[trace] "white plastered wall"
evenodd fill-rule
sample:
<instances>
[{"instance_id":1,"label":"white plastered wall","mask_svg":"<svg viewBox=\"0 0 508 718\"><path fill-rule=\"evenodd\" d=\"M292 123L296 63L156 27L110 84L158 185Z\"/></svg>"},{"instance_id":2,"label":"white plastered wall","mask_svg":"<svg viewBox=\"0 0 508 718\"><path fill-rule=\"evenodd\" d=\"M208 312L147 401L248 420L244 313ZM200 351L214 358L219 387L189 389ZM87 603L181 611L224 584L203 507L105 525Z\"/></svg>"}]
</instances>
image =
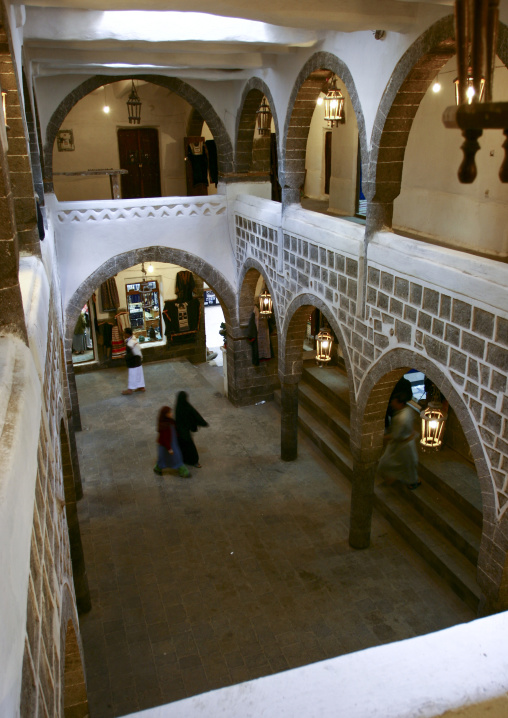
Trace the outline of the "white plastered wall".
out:
<instances>
[{"instance_id":1,"label":"white plastered wall","mask_svg":"<svg viewBox=\"0 0 508 718\"><path fill-rule=\"evenodd\" d=\"M410 133L405 155L401 191L394 204L393 228L434 238L458 249L478 251L497 257L508 257L508 185L500 183L498 172L504 156L502 145L505 138L501 130L486 130L479 141L481 148L476 157L478 172L476 180L470 185L459 184L457 172L463 157L460 148L464 140L459 130L446 129L442 123L442 113L446 107L455 104L453 80L456 76L456 59L454 56L443 68L438 77L442 88L438 94L429 88L418 110ZM508 100L508 71L498 59L495 76L494 99L504 101Z\"/></svg>"}]
</instances>

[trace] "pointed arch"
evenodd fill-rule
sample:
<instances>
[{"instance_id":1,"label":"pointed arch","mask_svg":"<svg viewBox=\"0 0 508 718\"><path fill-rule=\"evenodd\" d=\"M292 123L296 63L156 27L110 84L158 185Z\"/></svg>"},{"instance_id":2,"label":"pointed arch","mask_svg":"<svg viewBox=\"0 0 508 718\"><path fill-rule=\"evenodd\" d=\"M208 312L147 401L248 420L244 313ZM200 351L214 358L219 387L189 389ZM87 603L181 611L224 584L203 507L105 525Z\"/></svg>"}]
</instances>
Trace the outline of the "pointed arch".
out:
<instances>
[{"instance_id":1,"label":"pointed arch","mask_svg":"<svg viewBox=\"0 0 508 718\"><path fill-rule=\"evenodd\" d=\"M275 104L271 91L264 81L257 77L253 77L247 83L243 91L237 116L235 135L236 141L235 168L237 172L249 172L252 166L253 158L254 137L256 124L256 114L263 97L267 97L275 127L276 137L279 138L279 126Z\"/></svg>"},{"instance_id":2,"label":"pointed arch","mask_svg":"<svg viewBox=\"0 0 508 718\"><path fill-rule=\"evenodd\" d=\"M387 85L378 108L373 128L369 166L364 175L364 191L369 201L367 223L371 231L392 226L393 202L400 192L405 151L414 118L422 100L438 71L456 54L454 20L453 16L449 15L436 22L421 35L407 50L397 64ZM498 41L498 55L504 64L508 66L508 28L499 22Z\"/></svg>"},{"instance_id":3,"label":"pointed arch","mask_svg":"<svg viewBox=\"0 0 508 718\"><path fill-rule=\"evenodd\" d=\"M227 175L231 173L233 168L233 151L232 144L224 124L206 98L189 84L177 78L152 75L136 75L137 79L163 87L175 93L184 99L199 113L210 129L217 145L219 171L220 175ZM83 82L67 95L53 113L46 129L46 140L44 150L44 178L46 191L53 192L53 146L57 133L70 110L84 97L96 89L102 86L124 80L131 80L132 76L107 76L97 75Z\"/></svg>"},{"instance_id":4,"label":"pointed arch","mask_svg":"<svg viewBox=\"0 0 508 718\"><path fill-rule=\"evenodd\" d=\"M368 168L368 160L369 154L363 112L355 84L348 66L336 56L327 52L316 52L304 65L295 82L290 96L284 129L283 142L285 149L282 160L281 183L285 189L285 204L292 202L299 202L299 191L304 182L306 146L311 121L319 94L330 75L335 74L340 78L348 93L355 113L358 128L360 149L362 164L362 172L364 176Z\"/></svg>"}]
</instances>

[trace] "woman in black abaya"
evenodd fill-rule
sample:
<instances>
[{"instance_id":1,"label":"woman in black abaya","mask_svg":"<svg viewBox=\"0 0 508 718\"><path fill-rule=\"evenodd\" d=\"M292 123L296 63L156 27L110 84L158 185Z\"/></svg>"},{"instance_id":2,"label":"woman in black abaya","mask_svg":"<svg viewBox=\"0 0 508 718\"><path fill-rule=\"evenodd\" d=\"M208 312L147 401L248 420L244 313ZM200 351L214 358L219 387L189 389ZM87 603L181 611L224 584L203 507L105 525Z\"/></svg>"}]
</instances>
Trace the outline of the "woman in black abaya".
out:
<instances>
[{"instance_id":1,"label":"woman in black abaya","mask_svg":"<svg viewBox=\"0 0 508 718\"><path fill-rule=\"evenodd\" d=\"M188 401L186 392L182 391L177 394L175 413L175 418L178 441L182 452L184 463L200 469L199 456L193 440L192 433L197 431L199 426L208 427L208 424L199 413Z\"/></svg>"}]
</instances>

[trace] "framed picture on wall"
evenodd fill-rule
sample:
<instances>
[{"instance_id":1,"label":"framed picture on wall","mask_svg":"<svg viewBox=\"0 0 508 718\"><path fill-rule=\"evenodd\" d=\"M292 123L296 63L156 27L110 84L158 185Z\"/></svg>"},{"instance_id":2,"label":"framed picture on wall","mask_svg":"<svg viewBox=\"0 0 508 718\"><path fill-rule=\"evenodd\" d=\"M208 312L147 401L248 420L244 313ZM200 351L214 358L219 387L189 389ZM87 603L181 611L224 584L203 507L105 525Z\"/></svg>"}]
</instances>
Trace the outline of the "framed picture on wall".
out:
<instances>
[{"instance_id":1,"label":"framed picture on wall","mask_svg":"<svg viewBox=\"0 0 508 718\"><path fill-rule=\"evenodd\" d=\"M59 130L57 136L57 143L58 151L73 151L75 150L73 134L73 130Z\"/></svg>"}]
</instances>

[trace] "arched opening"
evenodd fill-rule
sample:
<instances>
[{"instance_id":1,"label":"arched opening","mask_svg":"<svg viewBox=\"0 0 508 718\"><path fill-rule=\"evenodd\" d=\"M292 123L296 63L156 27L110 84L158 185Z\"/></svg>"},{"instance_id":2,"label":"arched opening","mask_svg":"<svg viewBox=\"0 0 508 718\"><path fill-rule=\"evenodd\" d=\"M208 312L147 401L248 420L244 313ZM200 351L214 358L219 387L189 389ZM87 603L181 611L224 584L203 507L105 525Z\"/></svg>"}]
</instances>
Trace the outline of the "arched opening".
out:
<instances>
[{"instance_id":1,"label":"arched opening","mask_svg":"<svg viewBox=\"0 0 508 718\"><path fill-rule=\"evenodd\" d=\"M506 190L497 177L499 163L492 161L492 153L499 155L500 132L486 131L483 136L484 152L476 155L486 182L463 185L458 182L457 171L462 158L460 148L462 141L460 134L445 128L441 119L444 108L455 103L453 81L456 76L456 65L453 17L449 16L432 25L407 51L396 66L379 106L378 116L373 129L371 158L366 186L372 202L368 213L373 228L389 227L409 236L491 257L506 257L506 218L503 206L506 202ZM506 46L507 28L500 23L495 94L505 96L508 80ZM500 212L487 216L486 205L494 200L500 203ZM438 78L442 92L435 93L432 88Z\"/></svg>"},{"instance_id":2,"label":"arched opening","mask_svg":"<svg viewBox=\"0 0 508 718\"><path fill-rule=\"evenodd\" d=\"M192 109L199 113L209 129L209 136L203 137L203 141L215 142L216 167L213 171L213 180L232 171L232 150L230 141L222 122L204 96L182 81L172 78L144 75L135 78L142 104L140 128L128 124L127 100L132 87L132 77L112 78L96 76L78 86L59 106L53 114L47 128L44 168L46 191L53 191L53 157L63 167L76 164L75 157L86 164L85 170L80 166L72 169L79 174L64 179L76 183L87 183L89 194L93 184L100 181L100 192L108 198L115 194L114 181L120 184L119 178L109 180L110 174L104 174L105 157L114 164L113 170L120 169L120 152L116 133L117 125L136 132L145 124L156 132L153 140L137 137L135 146L126 149L126 160L134 169L143 162L135 161L148 155L147 164L156 160L161 168L179 163L178 174L171 179L162 176L161 193L177 194L176 189L181 187L186 174L184 160L187 147L184 140ZM73 115L80 128L79 143L73 127L65 127L64 121ZM75 106L86 98L82 108L87 111L82 113ZM101 164L89 167L94 155ZM84 171L93 173L85 177L79 176ZM95 170L100 170L101 175L93 174ZM143 196L155 196L148 192ZM106 106L110 112L103 112ZM211 158L208 166L212 169Z\"/></svg>"},{"instance_id":3,"label":"arched opening","mask_svg":"<svg viewBox=\"0 0 508 718\"><path fill-rule=\"evenodd\" d=\"M281 455L284 460L293 461L297 455L297 434L299 426L305 431L344 474L350 478L351 464L350 459L342 460L349 452L349 421L352 386L349 370L349 359L341 330L327 306L317 297L310 295L301 295L288 310L285 332L284 361L281 371L281 400L282 406ZM320 329L328 329L333 339L330 360L324 363L316 361L316 340Z\"/></svg>"},{"instance_id":4,"label":"arched opening","mask_svg":"<svg viewBox=\"0 0 508 718\"><path fill-rule=\"evenodd\" d=\"M252 78L247 84L244 90L238 115L236 133L237 138L236 151L236 172L241 173L247 173L249 180L258 182L269 181L271 186L270 199L277 201L281 201L281 190L278 177L278 123L275 106L270 90L263 81L258 78Z\"/></svg>"},{"instance_id":5,"label":"arched opening","mask_svg":"<svg viewBox=\"0 0 508 718\"><path fill-rule=\"evenodd\" d=\"M475 612L485 611L484 600L491 609L499 599L502 574L487 578L485 568L494 549L506 553L506 546L499 535L494 483L486 464L482 446L469 409L439 368L426 358L405 350L397 350L384 356L366 376L361 388L356 412L352 419L352 448L355 459L350 541L353 546L361 548L368 545L369 512L375 505L409 542ZM383 454L386 414L394 388L403 376L411 380L411 368L419 370L430 393L432 384L449 407L442 450L432 453L418 450L418 477L422 483L417 490L408 490L404 475L397 476L402 480L394 484L377 475L378 461ZM416 447L420 447L419 435L421 430L420 411L425 402L414 403L414 426L418 435ZM362 536L367 543L360 543Z\"/></svg>"},{"instance_id":6,"label":"arched opening","mask_svg":"<svg viewBox=\"0 0 508 718\"><path fill-rule=\"evenodd\" d=\"M354 83L348 68L342 61L329 53L315 53L301 70L291 95L285 129L286 150L284 164L284 187L288 202L298 202L307 196L307 202L302 205L323 212L329 211L340 216L355 216L360 210L359 200L363 195L363 178L367 169L368 155L362 112ZM325 104L319 104L330 88L330 83L336 77L338 85L344 98L344 121L332 128L324 119Z\"/></svg>"},{"instance_id":7,"label":"arched opening","mask_svg":"<svg viewBox=\"0 0 508 718\"><path fill-rule=\"evenodd\" d=\"M199 113L177 91L146 81L138 81L135 88L141 104L141 115L139 124L129 124L127 101L133 84L128 79L100 86L83 97L71 108L57 134L52 153L54 191L60 201L177 196L188 196L216 194L218 181L217 148L210 129ZM189 136L187 125L199 125ZM201 124L192 117L196 115L201 119Z\"/></svg>"}]
</instances>

